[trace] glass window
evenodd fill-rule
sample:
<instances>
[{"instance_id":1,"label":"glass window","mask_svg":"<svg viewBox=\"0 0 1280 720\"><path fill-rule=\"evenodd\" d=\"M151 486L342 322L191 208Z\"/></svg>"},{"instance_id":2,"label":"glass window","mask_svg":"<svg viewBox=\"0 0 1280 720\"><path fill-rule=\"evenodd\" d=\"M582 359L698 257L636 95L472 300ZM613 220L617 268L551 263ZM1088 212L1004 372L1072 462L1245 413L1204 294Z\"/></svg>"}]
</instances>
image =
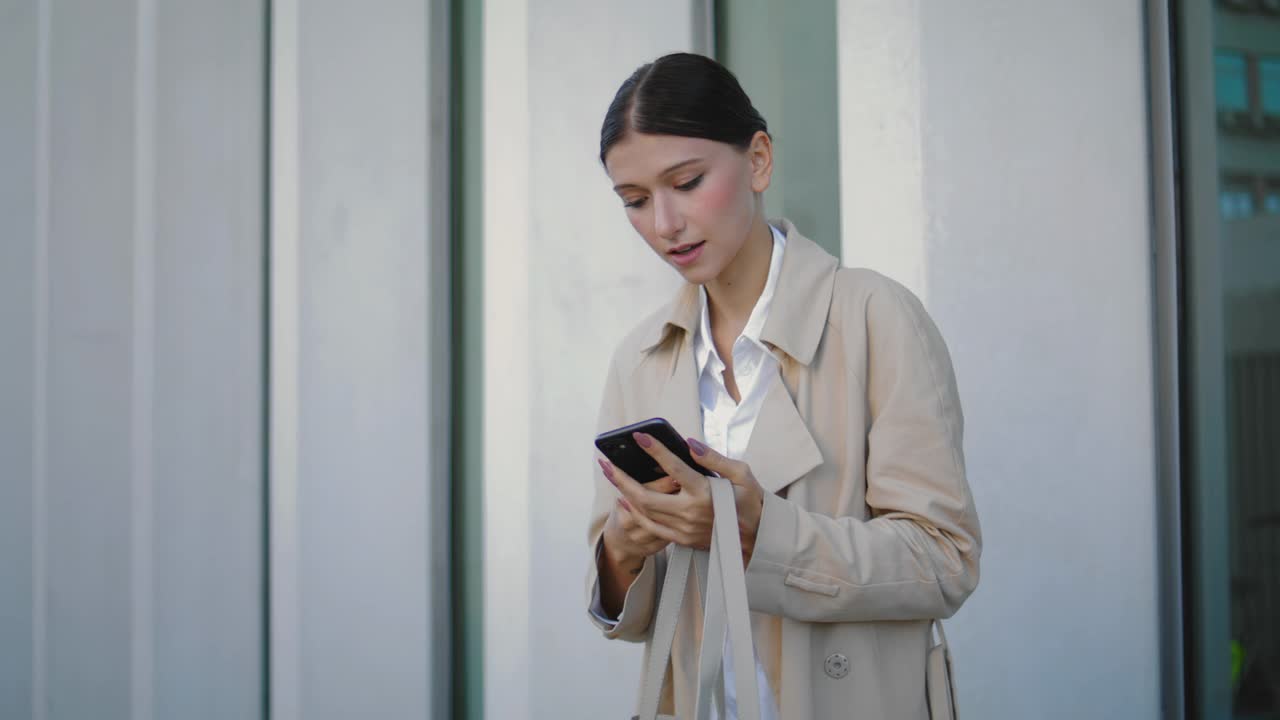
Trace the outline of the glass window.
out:
<instances>
[{"instance_id":1,"label":"glass window","mask_svg":"<svg viewBox=\"0 0 1280 720\"><path fill-rule=\"evenodd\" d=\"M1222 218L1226 220L1242 219L1254 214L1254 205L1252 193L1246 189L1224 187L1220 192L1220 202Z\"/></svg>"},{"instance_id":2,"label":"glass window","mask_svg":"<svg viewBox=\"0 0 1280 720\"><path fill-rule=\"evenodd\" d=\"M1182 374L1181 418L1186 654L1187 718L1280 718L1280 229L1280 133L1235 133L1221 115L1249 110L1251 97L1265 114L1280 117L1280 16L1236 12L1221 3L1182 3L1178 28L1181 179L1183 215L1180 299L1183 312L1179 367ZM1218 115L1204 112L1213 103Z\"/></svg>"},{"instance_id":3,"label":"glass window","mask_svg":"<svg viewBox=\"0 0 1280 720\"><path fill-rule=\"evenodd\" d=\"M1265 57L1258 60L1259 85L1262 109L1265 114L1280 116L1280 57Z\"/></svg>"},{"instance_id":4,"label":"glass window","mask_svg":"<svg viewBox=\"0 0 1280 720\"><path fill-rule=\"evenodd\" d=\"M1249 110L1247 59L1243 53L1229 50L1220 50L1215 53L1214 64L1215 90L1218 109L1222 111L1245 112Z\"/></svg>"},{"instance_id":5,"label":"glass window","mask_svg":"<svg viewBox=\"0 0 1280 720\"><path fill-rule=\"evenodd\" d=\"M841 253L841 233L839 179L839 140L837 76L837 0L815 0L799 3L714 1L716 57L735 73L767 123L777 146L787 150L777 155L769 192L764 196L768 217L785 217L795 222L802 232L838 258Z\"/></svg>"},{"instance_id":6,"label":"glass window","mask_svg":"<svg viewBox=\"0 0 1280 720\"><path fill-rule=\"evenodd\" d=\"M1269 215L1280 215L1280 178L1268 178L1265 185L1262 203L1262 211Z\"/></svg>"}]
</instances>

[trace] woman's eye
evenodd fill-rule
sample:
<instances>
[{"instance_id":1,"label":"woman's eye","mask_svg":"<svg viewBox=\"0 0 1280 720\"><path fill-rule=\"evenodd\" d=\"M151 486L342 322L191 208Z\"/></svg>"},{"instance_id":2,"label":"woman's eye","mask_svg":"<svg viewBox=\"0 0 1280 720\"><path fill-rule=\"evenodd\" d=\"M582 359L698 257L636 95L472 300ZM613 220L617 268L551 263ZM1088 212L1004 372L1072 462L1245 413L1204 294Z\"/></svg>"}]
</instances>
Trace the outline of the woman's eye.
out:
<instances>
[{"instance_id":1,"label":"woman's eye","mask_svg":"<svg viewBox=\"0 0 1280 720\"><path fill-rule=\"evenodd\" d=\"M624 202L624 207L629 209L642 207L646 203L646 198L640 198L635 200Z\"/></svg>"},{"instance_id":2,"label":"woman's eye","mask_svg":"<svg viewBox=\"0 0 1280 720\"><path fill-rule=\"evenodd\" d=\"M677 185L675 186L677 190L686 191L692 190L698 186L704 177L703 175L698 175L698 176L683 184Z\"/></svg>"}]
</instances>

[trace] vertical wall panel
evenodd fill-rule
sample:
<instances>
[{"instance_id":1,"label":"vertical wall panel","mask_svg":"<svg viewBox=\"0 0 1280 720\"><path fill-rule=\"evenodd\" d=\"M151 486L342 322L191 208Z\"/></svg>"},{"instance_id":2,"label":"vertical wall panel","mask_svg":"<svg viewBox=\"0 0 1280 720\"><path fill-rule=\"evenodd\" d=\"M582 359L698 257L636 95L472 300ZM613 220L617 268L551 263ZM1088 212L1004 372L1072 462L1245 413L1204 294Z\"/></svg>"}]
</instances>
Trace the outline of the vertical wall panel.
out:
<instances>
[{"instance_id":1,"label":"vertical wall panel","mask_svg":"<svg viewBox=\"0 0 1280 720\"><path fill-rule=\"evenodd\" d=\"M131 573L131 498L130 413L132 369L134 9L132 1L90 2L54 2L51 23L50 116L50 179L48 363L47 536L38 540L47 544L47 717L56 720L93 716L107 720L130 717Z\"/></svg>"},{"instance_id":2,"label":"vertical wall panel","mask_svg":"<svg viewBox=\"0 0 1280 720\"><path fill-rule=\"evenodd\" d=\"M434 42L441 3L400 1L369 6L338 2L282 3L273 6L272 351L272 716L280 719L439 717L450 679L437 661L448 642L448 628L439 624L446 577L441 544L448 488L438 412L449 406L447 386L436 385L449 361L448 347L431 343L447 325L447 236L437 197L448 189L431 181L448 166L447 148L428 141L440 135L444 76Z\"/></svg>"},{"instance_id":3,"label":"vertical wall panel","mask_svg":"<svg viewBox=\"0 0 1280 720\"><path fill-rule=\"evenodd\" d=\"M633 325L670 297L680 279L633 231L597 157L600 125L618 85L639 66L661 55L704 43L703 2L669 0L641 5L583 0L486 2L484 49L484 394L485 717L498 718L597 718L625 714L635 697L641 646L604 640L585 615L582 581L590 555L584 542L592 489L591 440L604 377L613 348Z\"/></svg>"},{"instance_id":4,"label":"vertical wall panel","mask_svg":"<svg viewBox=\"0 0 1280 720\"><path fill-rule=\"evenodd\" d=\"M200 720L262 717L264 687L263 464L264 440L265 68L265 6L261 0L179 1L157 1L154 141L155 205L153 411L153 587L155 717Z\"/></svg>"},{"instance_id":5,"label":"vertical wall panel","mask_svg":"<svg viewBox=\"0 0 1280 720\"><path fill-rule=\"evenodd\" d=\"M37 246L37 122L39 45L39 14L37 4L23 0L0 1L0 131L0 717L30 718L33 674L33 518L35 407L36 286L35 277Z\"/></svg>"},{"instance_id":6,"label":"vertical wall panel","mask_svg":"<svg viewBox=\"0 0 1280 720\"><path fill-rule=\"evenodd\" d=\"M966 461L984 532L981 585L947 628L958 667L959 707L983 718L1160 717L1160 617L1151 269L1152 257L1144 23L1141 3L898 2L891 0L846 0L840 3L841 160L846 264L879 268L920 292L949 344L965 409Z\"/></svg>"},{"instance_id":7,"label":"vertical wall panel","mask_svg":"<svg viewBox=\"0 0 1280 720\"><path fill-rule=\"evenodd\" d=\"M109 2L7 2L0 6L0 241L0 716L7 718L256 718L262 708L262 438L264 13L261 2L167 5L162 17L151 0Z\"/></svg>"}]
</instances>

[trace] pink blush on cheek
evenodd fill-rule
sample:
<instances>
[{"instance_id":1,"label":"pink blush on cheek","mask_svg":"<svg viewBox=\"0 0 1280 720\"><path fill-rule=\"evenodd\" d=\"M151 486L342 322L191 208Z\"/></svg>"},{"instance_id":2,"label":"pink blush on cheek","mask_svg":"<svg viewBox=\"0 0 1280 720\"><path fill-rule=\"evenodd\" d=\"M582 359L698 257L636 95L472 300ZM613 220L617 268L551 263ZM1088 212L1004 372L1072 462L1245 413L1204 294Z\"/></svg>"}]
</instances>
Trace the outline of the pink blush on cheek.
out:
<instances>
[{"instance_id":1,"label":"pink blush on cheek","mask_svg":"<svg viewBox=\"0 0 1280 720\"><path fill-rule=\"evenodd\" d=\"M700 209L718 214L733 207L738 199L738 189L730 173L715 173L715 174L705 182L698 197Z\"/></svg>"}]
</instances>

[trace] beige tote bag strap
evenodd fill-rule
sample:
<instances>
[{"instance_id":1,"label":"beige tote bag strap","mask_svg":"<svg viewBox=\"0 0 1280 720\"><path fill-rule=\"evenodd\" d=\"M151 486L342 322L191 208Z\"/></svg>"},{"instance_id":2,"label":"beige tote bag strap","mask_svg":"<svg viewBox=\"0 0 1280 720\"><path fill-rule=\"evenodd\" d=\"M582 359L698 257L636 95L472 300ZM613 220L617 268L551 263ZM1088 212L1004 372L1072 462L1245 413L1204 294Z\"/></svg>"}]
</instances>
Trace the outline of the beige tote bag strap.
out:
<instances>
[{"instance_id":1,"label":"beige tote bag strap","mask_svg":"<svg viewBox=\"0 0 1280 720\"><path fill-rule=\"evenodd\" d=\"M686 587L693 550L683 546L674 546L670 554L661 594L650 640L638 714L638 720L656 720L663 682L672 647L672 643Z\"/></svg>"},{"instance_id":2,"label":"beige tote bag strap","mask_svg":"<svg viewBox=\"0 0 1280 720\"><path fill-rule=\"evenodd\" d=\"M943 650L949 654L949 648L943 627L942 621L938 619L934 619L932 622L932 627L936 632L939 640L938 645L943 648Z\"/></svg>"},{"instance_id":3,"label":"beige tote bag strap","mask_svg":"<svg viewBox=\"0 0 1280 720\"><path fill-rule=\"evenodd\" d=\"M941 620L934 620L931 625L930 644L926 660L926 688L931 720L955 720L958 716L955 699L954 668L943 626ZM937 632L939 644L933 645L933 629Z\"/></svg>"},{"instance_id":4,"label":"beige tote bag strap","mask_svg":"<svg viewBox=\"0 0 1280 720\"><path fill-rule=\"evenodd\" d=\"M723 611L724 596L723 587L723 576L720 570L717 542L713 531L711 552L706 555L700 553L696 559L703 596L704 610L701 644L698 663L697 700L697 720L709 720L711 716L711 698L715 699L722 718L725 713L722 653L724 649L726 626L726 615Z\"/></svg>"},{"instance_id":5,"label":"beige tote bag strap","mask_svg":"<svg viewBox=\"0 0 1280 720\"><path fill-rule=\"evenodd\" d=\"M727 618L729 639L734 667L735 692L739 720L760 720L759 694L742 556L736 508L731 484L726 478L710 477L715 522L710 564L712 574L718 569L722 583L709 582L710 587L720 586L724 598L723 613ZM708 602L707 612L719 609Z\"/></svg>"},{"instance_id":6,"label":"beige tote bag strap","mask_svg":"<svg viewBox=\"0 0 1280 720\"><path fill-rule=\"evenodd\" d=\"M709 572L710 553L700 552L694 554L694 567L698 572L698 582L703 600L703 643L698 654L698 720L709 720L712 707L707 700L708 696L713 699L724 717L724 684L723 665L719 660L719 653L724 651L724 600L724 580L719 570L719 561L716 562L716 570ZM716 547L716 534L712 533L712 548Z\"/></svg>"},{"instance_id":7,"label":"beige tote bag strap","mask_svg":"<svg viewBox=\"0 0 1280 720\"><path fill-rule=\"evenodd\" d=\"M710 644L704 634L700 656L697 704L699 718L704 716L704 706L709 707L714 690L703 683L715 685L720 678L718 657L722 654L724 629L726 624L735 666L745 669L734 674L739 720L760 720L759 699L741 548L736 511L731 484L725 478L709 477L715 518L710 555L681 546L675 546L672 550L654 623L637 718L641 720L655 720L675 629L682 603L692 558L698 556L698 576L706 591L704 599L704 629L720 627L718 643ZM715 666L714 672L703 670Z\"/></svg>"}]
</instances>

